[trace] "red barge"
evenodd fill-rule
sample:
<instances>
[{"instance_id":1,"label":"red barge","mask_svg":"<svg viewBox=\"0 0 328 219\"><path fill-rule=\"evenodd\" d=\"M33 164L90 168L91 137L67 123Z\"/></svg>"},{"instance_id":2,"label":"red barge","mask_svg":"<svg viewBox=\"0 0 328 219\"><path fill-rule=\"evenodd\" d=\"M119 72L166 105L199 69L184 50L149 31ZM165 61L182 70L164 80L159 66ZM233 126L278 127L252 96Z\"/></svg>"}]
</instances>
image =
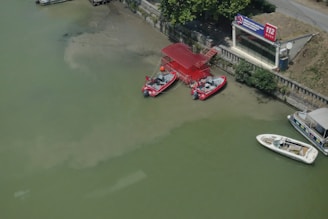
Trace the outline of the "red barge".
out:
<instances>
[{"instance_id":1,"label":"red barge","mask_svg":"<svg viewBox=\"0 0 328 219\"><path fill-rule=\"evenodd\" d=\"M176 43L168 46L162 49L162 54L163 54L161 62L163 67L167 70L176 72L178 78L186 84L188 85L193 82L197 81L208 76L212 76L210 72L210 67L208 64L209 59L216 54L216 50L214 49L209 50L206 54L196 54L192 52L191 48L187 45L183 43Z\"/></svg>"},{"instance_id":2,"label":"red barge","mask_svg":"<svg viewBox=\"0 0 328 219\"><path fill-rule=\"evenodd\" d=\"M198 99L204 100L219 90L226 82L225 76L223 83L216 86L212 86L213 88L208 91L204 92L198 87L197 89L194 85L199 83L202 79L212 78L214 77L210 72L210 67L208 63L209 61L217 52L215 48L211 48L204 53L194 53L189 46L183 43L175 43L165 47L161 50L162 54L161 63L161 69L160 77L164 72L166 76L167 75L171 75L170 80L166 80L167 83L160 86L152 82L158 81L158 74L151 78L147 77L146 84L143 86L142 91L145 97L150 96L154 97L161 93L171 85L177 79L181 80L184 83L193 88L192 92L194 99ZM197 94L197 98L196 97L196 92Z\"/></svg>"}]
</instances>

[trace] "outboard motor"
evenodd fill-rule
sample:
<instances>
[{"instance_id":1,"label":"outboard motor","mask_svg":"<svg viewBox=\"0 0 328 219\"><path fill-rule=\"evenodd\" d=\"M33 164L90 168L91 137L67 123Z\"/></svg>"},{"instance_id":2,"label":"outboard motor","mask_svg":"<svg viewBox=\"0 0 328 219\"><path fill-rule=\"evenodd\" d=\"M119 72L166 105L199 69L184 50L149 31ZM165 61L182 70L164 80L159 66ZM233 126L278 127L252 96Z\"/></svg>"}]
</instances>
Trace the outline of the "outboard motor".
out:
<instances>
[{"instance_id":1,"label":"outboard motor","mask_svg":"<svg viewBox=\"0 0 328 219\"><path fill-rule=\"evenodd\" d=\"M197 100L199 96L198 97L198 92L196 91L194 91L192 95L193 96L193 100Z\"/></svg>"},{"instance_id":2,"label":"outboard motor","mask_svg":"<svg viewBox=\"0 0 328 219\"><path fill-rule=\"evenodd\" d=\"M148 97L149 95L149 91L148 90L144 90L143 93L144 97Z\"/></svg>"}]
</instances>

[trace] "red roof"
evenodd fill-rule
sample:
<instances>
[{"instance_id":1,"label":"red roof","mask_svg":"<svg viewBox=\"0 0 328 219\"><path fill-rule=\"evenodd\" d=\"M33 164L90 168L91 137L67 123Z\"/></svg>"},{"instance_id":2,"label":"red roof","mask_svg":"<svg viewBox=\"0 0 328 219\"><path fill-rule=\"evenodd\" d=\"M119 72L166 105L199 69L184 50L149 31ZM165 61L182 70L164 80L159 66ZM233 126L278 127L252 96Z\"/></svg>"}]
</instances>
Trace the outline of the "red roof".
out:
<instances>
[{"instance_id":1,"label":"red roof","mask_svg":"<svg viewBox=\"0 0 328 219\"><path fill-rule=\"evenodd\" d=\"M207 57L201 54L197 54L193 53L189 46L183 43L176 43L168 46L162 49L162 53L175 61L185 68L189 69L193 67L199 68L206 63L207 63L208 59Z\"/></svg>"}]
</instances>

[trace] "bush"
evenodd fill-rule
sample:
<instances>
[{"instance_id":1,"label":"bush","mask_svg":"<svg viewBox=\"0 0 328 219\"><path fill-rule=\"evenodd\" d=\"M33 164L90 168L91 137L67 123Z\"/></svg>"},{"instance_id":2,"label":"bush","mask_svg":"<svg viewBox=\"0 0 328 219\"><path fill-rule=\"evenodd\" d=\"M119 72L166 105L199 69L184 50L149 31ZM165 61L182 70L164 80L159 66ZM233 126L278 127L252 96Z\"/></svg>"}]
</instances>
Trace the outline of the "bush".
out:
<instances>
[{"instance_id":1,"label":"bush","mask_svg":"<svg viewBox=\"0 0 328 219\"><path fill-rule=\"evenodd\" d=\"M263 1L263 9L262 7L263 12L268 13L275 12L276 8L277 7L269 2L265 1Z\"/></svg>"},{"instance_id":2,"label":"bush","mask_svg":"<svg viewBox=\"0 0 328 219\"><path fill-rule=\"evenodd\" d=\"M272 95L277 89L277 82L276 82L273 74L269 71L261 68L256 68L254 71L254 67L249 63L244 61L242 61L236 66L235 73L235 80L241 83L245 83L246 85L254 87L267 94Z\"/></svg>"},{"instance_id":3,"label":"bush","mask_svg":"<svg viewBox=\"0 0 328 219\"><path fill-rule=\"evenodd\" d=\"M276 11L276 6L273 4L272 4L266 0L252 0L250 4L243 10L242 9L241 13L249 17L251 17L254 15L265 13L271 13Z\"/></svg>"},{"instance_id":4,"label":"bush","mask_svg":"<svg viewBox=\"0 0 328 219\"><path fill-rule=\"evenodd\" d=\"M272 94L276 91L277 87L277 83L274 78L274 75L270 72L267 70L261 69L257 69L251 78L252 84L254 87L266 93L271 95Z\"/></svg>"},{"instance_id":5,"label":"bush","mask_svg":"<svg viewBox=\"0 0 328 219\"><path fill-rule=\"evenodd\" d=\"M250 86L252 85L251 81L251 77L253 68L252 65L247 62L243 61L242 61L236 66L235 73L235 80L241 83L244 83Z\"/></svg>"}]
</instances>

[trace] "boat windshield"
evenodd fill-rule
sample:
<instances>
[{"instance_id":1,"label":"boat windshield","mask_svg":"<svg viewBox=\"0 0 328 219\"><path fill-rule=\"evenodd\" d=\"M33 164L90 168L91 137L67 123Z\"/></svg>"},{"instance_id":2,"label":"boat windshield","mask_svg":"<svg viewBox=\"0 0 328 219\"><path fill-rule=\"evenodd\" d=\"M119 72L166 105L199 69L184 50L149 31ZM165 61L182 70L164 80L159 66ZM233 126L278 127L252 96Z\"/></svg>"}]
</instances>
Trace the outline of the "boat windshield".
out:
<instances>
[{"instance_id":1,"label":"boat windshield","mask_svg":"<svg viewBox=\"0 0 328 219\"><path fill-rule=\"evenodd\" d=\"M283 145L283 143L279 140L274 140L273 143L273 145L279 148L279 147Z\"/></svg>"}]
</instances>

